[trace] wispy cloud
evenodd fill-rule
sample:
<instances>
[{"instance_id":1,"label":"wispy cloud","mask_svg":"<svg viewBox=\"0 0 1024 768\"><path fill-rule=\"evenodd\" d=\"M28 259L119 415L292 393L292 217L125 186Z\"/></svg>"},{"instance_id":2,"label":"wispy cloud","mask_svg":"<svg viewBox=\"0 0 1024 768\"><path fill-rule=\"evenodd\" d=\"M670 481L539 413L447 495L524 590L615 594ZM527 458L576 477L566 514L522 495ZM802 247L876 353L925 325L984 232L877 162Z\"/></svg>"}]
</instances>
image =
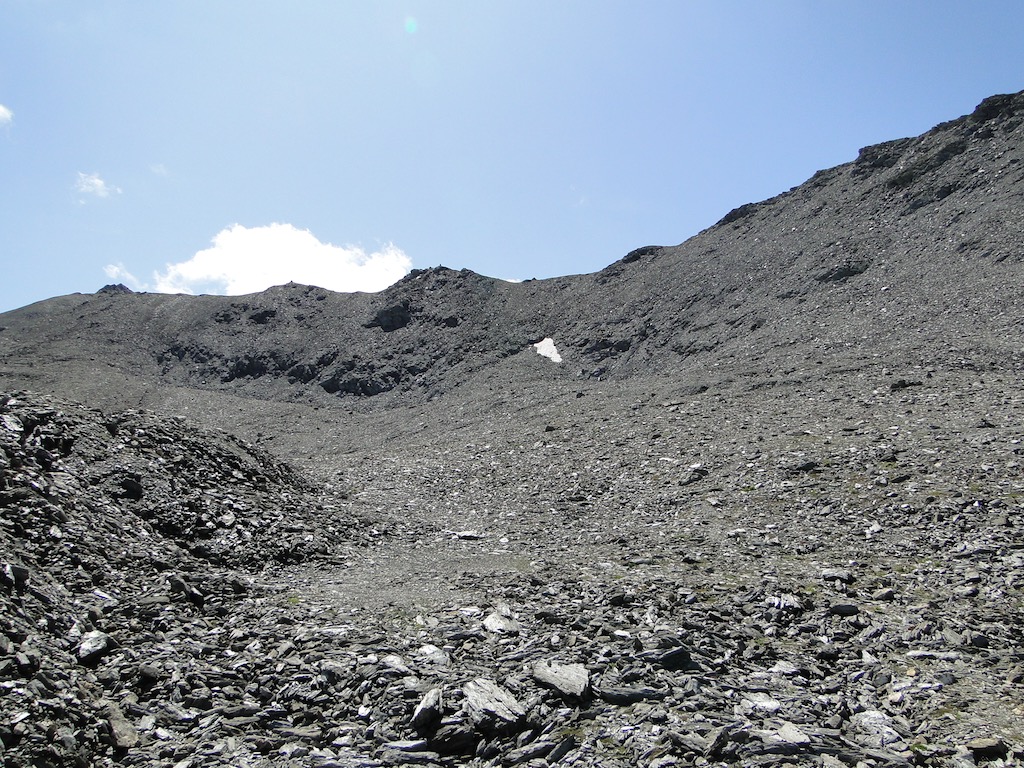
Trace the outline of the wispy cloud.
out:
<instances>
[{"instance_id":1,"label":"wispy cloud","mask_svg":"<svg viewBox=\"0 0 1024 768\"><path fill-rule=\"evenodd\" d=\"M13 111L4 105L0 103L0 125L9 125L13 120Z\"/></svg>"},{"instance_id":2,"label":"wispy cloud","mask_svg":"<svg viewBox=\"0 0 1024 768\"><path fill-rule=\"evenodd\" d=\"M292 281L344 292L381 290L404 276L412 267L411 258L390 243L371 253L356 245L339 246L322 242L310 232L286 223L273 224L249 228L235 223L213 237L212 247L199 251L188 260L167 265L165 270L154 274L152 286L142 284L121 264L106 266L106 274L113 279L123 279L132 289L171 293L193 293L202 292L233 295L252 293Z\"/></svg>"},{"instance_id":3,"label":"wispy cloud","mask_svg":"<svg viewBox=\"0 0 1024 768\"><path fill-rule=\"evenodd\" d=\"M75 187L77 191L84 195L89 195L101 198L106 198L114 194L119 194L123 191L118 187L109 185L96 173L90 174L79 172Z\"/></svg>"},{"instance_id":4,"label":"wispy cloud","mask_svg":"<svg viewBox=\"0 0 1024 768\"><path fill-rule=\"evenodd\" d=\"M147 286L124 267L123 263L117 264L109 264L104 267L104 271L109 279L125 283L130 288L134 290L145 290Z\"/></svg>"}]
</instances>

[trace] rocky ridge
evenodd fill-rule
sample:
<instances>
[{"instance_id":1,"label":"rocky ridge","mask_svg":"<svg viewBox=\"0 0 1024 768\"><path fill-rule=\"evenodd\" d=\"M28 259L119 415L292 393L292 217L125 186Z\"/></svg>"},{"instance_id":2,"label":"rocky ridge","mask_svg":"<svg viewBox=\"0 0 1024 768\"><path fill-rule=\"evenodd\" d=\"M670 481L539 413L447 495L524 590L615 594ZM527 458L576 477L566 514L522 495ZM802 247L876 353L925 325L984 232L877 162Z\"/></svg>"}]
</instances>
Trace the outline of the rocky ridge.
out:
<instances>
[{"instance_id":1,"label":"rocky ridge","mask_svg":"<svg viewBox=\"0 0 1024 768\"><path fill-rule=\"evenodd\" d=\"M974 365L1022 366L1019 339L1024 316L1017 287L1024 279L1020 245L1024 206L1024 93L988 98L971 114L942 124L922 136L864 148L854 162L821 172L786 194L731 211L719 223L677 247L640 247L599 273L514 284L444 268L415 271L381 294L339 294L293 283L247 297L144 295L110 290L91 296L64 296L4 314L0 321L0 371L29 385L110 398L110 391L177 386L332 407L394 406L438 397L550 336L567 363L544 374L565 379L643 376L655 369L702 381L722 370L745 377L791 376L795 357L812 364L858 366L877 353L893 363L928 364L941 354ZM38 356L64 361L60 381L32 364ZM133 339L112 357L108 347L121 339Z\"/></svg>"}]
</instances>

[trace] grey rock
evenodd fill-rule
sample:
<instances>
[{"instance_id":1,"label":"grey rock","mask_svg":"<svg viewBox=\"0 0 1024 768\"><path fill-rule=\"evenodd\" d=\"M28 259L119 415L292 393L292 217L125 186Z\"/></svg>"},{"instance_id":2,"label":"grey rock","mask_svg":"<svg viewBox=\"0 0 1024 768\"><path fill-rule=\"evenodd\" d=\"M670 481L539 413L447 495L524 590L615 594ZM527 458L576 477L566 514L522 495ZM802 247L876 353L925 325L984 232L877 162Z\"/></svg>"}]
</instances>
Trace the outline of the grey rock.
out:
<instances>
[{"instance_id":1,"label":"grey rock","mask_svg":"<svg viewBox=\"0 0 1024 768\"><path fill-rule=\"evenodd\" d=\"M117 647L116 641L107 633L97 630L92 630L83 635L77 650L78 659L84 664L94 664L107 655Z\"/></svg>"},{"instance_id":2,"label":"grey rock","mask_svg":"<svg viewBox=\"0 0 1024 768\"><path fill-rule=\"evenodd\" d=\"M556 765L571 753L578 746L576 738L572 734L561 739L551 750L545 757L549 765Z\"/></svg>"},{"instance_id":3,"label":"grey rock","mask_svg":"<svg viewBox=\"0 0 1024 768\"><path fill-rule=\"evenodd\" d=\"M832 581L844 584L850 584L854 582L855 578L853 574L849 569L837 568L826 568L821 571L821 579L825 581Z\"/></svg>"},{"instance_id":4,"label":"grey rock","mask_svg":"<svg viewBox=\"0 0 1024 768\"><path fill-rule=\"evenodd\" d=\"M535 680L558 691L563 696L572 699L582 698L588 694L590 687L590 679L589 674L585 666L577 663L567 664L546 660L542 660L535 663L532 668L532 674Z\"/></svg>"},{"instance_id":5,"label":"grey rock","mask_svg":"<svg viewBox=\"0 0 1024 768\"><path fill-rule=\"evenodd\" d=\"M615 704L626 705L648 700L659 700L665 698L669 692L664 689L657 689L646 686L602 686L595 690L598 696L609 703Z\"/></svg>"},{"instance_id":6,"label":"grey rock","mask_svg":"<svg viewBox=\"0 0 1024 768\"><path fill-rule=\"evenodd\" d=\"M680 670L688 668L692 662L692 658L688 649L679 646L655 649L639 653L637 657L649 663L655 664L670 670Z\"/></svg>"},{"instance_id":7,"label":"grey rock","mask_svg":"<svg viewBox=\"0 0 1024 768\"><path fill-rule=\"evenodd\" d=\"M30 573L28 569L23 566L12 563L4 563L0 571L0 582L19 591L24 590L27 584Z\"/></svg>"},{"instance_id":8,"label":"grey rock","mask_svg":"<svg viewBox=\"0 0 1024 768\"><path fill-rule=\"evenodd\" d=\"M113 742L117 748L125 750L131 749L139 743L139 734L136 728L126 719L121 711L114 703L107 705L107 720Z\"/></svg>"},{"instance_id":9,"label":"grey rock","mask_svg":"<svg viewBox=\"0 0 1024 768\"><path fill-rule=\"evenodd\" d=\"M551 753L553 749L557 746L556 742L544 739L543 739L515 748L505 753L502 757L502 763L509 765L519 765L538 758L542 758Z\"/></svg>"},{"instance_id":10,"label":"grey rock","mask_svg":"<svg viewBox=\"0 0 1024 768\"><path fill-rule=\"evenodd\" d=\"M1007 745L1001 738L995 737L977 737L967 742L965 746L972 754L976 760L996 760L1005 758L1007 754Z\"/></svg>"},{"instance_id":11,"label":"grey rock","mask_svg":"<svg viewBox=\"0 0 1024 768\"><path fill-rule=\"evenodd\" d=\"M428 743L426 739L419 739L417 740L403 740L387 742L382 745L385 749L389 749L404 752L420 752L427 751Z\"/></svg>"},{"instance_id":12,"label":"grey rock","mask_svg":"<svg viewBox=\"0 0 1024 768\"><path fill-rule=\"evenodd\" d=\"M488 630L495 633L504 634L519 633L521 626L518 621L511 617L503 615L497 612L492 612L483 620L483 626Z\"/></svg>"},{"instance_id":13,"label":"grey rock","mask_svg":"<svg viewBox=\"0 0 1024 768\"><path fill-rule=\"evenodd\" d=\"M901 742L902 736L896 729L896 724L892 717L878 710L867 710L853 715L849 722L851 738L865 746L879 748Z\"/></svg>"},{"instance_id":14,"label":"grey rock","mask_svg":"<svg viewBox=\"0 0 1024 768\"><path fill-rule=\"evenodd\" d=\"M471 723L456 718L442 722L430 741L431 747L442 755L463 755L473 753L480 739L480 735L476 732Z\"/></svg>"},{"instance_id":15,"label":"grey rock","mask_svg":"<svg viewBox=\"0 0 1024 768\"><path fill-rule=\"evenodd\" d=\"M860 611L859 607L855 604L849 603L838 603L830 605L829 609L829 613L836 616L852 616L857 615Z\"/></svg>"},{"instance_id":16,"label":"grey rock","mask_svg":"<svg viewBox=\"0 0 1024 768\"><path fill-rule=\"evenodd\" d=\"M811 737L797 726L789 722L785 722L774 734L776 738L785 743L796 745L806 745L811 743Z\"/></svg>"},{"instance_id":17,"label":"grey rock","mask_svg":"<svg viewBox=\"0 0 1024 768\"><path fill-rule=\"evenodd\" d=\"M463 689L467 712L472 720L479 726L488 730L502 730L516 725L524 718L526 713L523 707L512 694L493 680L485 678L479 678L464 684Z\"/></svg>"},{"instance_id":18,"label":"grey rock","mask_svg":"<svg viewBox=\"0 0 1024 768\"><path fill-rule=\"evenodd\" d=\"M411 721L412 726L421 732L433 729L440 721L443 713L442 694L442 688L434 687L425 693L415 708Z\"/></svg>"}]
</instances>

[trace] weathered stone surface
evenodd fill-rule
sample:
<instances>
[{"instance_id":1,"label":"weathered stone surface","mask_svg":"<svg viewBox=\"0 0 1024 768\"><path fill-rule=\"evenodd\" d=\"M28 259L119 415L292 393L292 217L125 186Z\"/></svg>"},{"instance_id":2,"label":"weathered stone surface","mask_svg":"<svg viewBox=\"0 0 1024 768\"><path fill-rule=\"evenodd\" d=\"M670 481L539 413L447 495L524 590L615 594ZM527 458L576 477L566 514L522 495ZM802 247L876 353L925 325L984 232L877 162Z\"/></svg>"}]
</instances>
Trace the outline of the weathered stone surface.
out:
<instances>
[{"instance_id":1,"label":"weathered stone surface","mask_svg":"<svg viewBox=\"0 0 1024 768\"><path fill-rule=\"evenodd\" d=\"M532 668L532 672L534 679L543 684L551 687L560 692L563 696L573 698L583 698L589 691L589 674L583 664L564 664L547 660L542 660L535 663Z\"/></svg>"},{"instance_id":2,"label":"weathered stone surface","mask_svg":"<svg viewBox=\"0 0 1024 768\"><path fill-rule=\"evenodd\" d=\"M852 737L864 746L880 748L902 741L902 737L895 727L895 723L892 717L878 710L869 710L852 715L850 719L850 728Z\"/></svg>"},{"instance_id":3,"label":"weathered stone surface","mask_svg":"<svg viewBox=\"0 0 1024 768\"><path fill-rule=\"evenodd\" d=\"M113 742L118 749L127 750L136 746L139 742L139 735L136 729L125 717L119 708L111 703L107 708L107 718Z\"/></svg>"},{"instance_id":4,"label":"weathered stone surface","mask_svg":"<svg viewBox=\"0 0 1024 768\"><path fill-rule=\"evenodd\" d=\"M858 614L860 609L856 604L848 603L835 603L829 607L829 612L834 615L839 616L852 616Z\"/></svg>"},{"instance_id":5,"label":"weathered stone surface","mask_svg":"<svg viewBox=\"0 0 1024 768\"><path fill-rule=\"evenodd\" d=\"M797 726L792 723L786 722L775 732L775 736L780 740L786 743L796 745L806 745L811 742L811 738Z\"/></svg>"},{"instance_id":6,"label":"weathered stone surface","mask_svg":"<svg viewBox=\"0 0 1024 768\"><path fill-rule=\"evenodd\" d=\"M520 630L520 623L513 618L495 612L488 615L483 621L483 625L487 630L497 633L518 633Z\"/></svg>"},{"instance_id":7,"label":"weathered stone surface","mask_svg":"<svg viewBox=\"0 0 1024 768\"><path fill-rule=\"evenodd\" d=\"M83 636L77 650L78 659L84 664L94 664L109 653L116 647L116 643L112 637L104 632L93 630Z\"/></svg>"},{"instance_id":8,"label":"weathered stone surface","mask_svg":"<svg viewBox=\"0 0 1024 768\"><path fill-rule=\"evenodd\" d=\"M610 703L615 704L625 705L648 700L657 700L665 697L668 692L662 689L657 689L645 686L601 686L596 692L601 698Z\"/></svg>"},{"instance_id":9,"label":"weathered stone surface","mask_svg":"<svg viewBox=\"0 0 1024 768\"><path fill-rule=\"evenodd\" d=\"M443 713L442 698L442 689L436 686L425 693L416 707L411 720L412 725L418 730L422 731L431 729L440 721Z\"/></svg>"},{"instance_id":10,"label":"weathered stone surface","mask_svg":"<svg viewBox=\"0 0 1024 768\"><path fill-rule=\"evenodd\" d=\"M981 737L970 740L965 746L972 754L976 760L995 760L1004 758L1007 753L1007 745L1002 739L993 737Z\"/></svg>"},{"instance_id":11,"label":"weathered stone surface","mask_svg":"<svg viewBox=\"0 0 1024 768\"><path fill-rule=\"evenodd\" d=\"M510 692L491 679L479 678L464 684L463 689L467 711L474 722L485 728L498 730L517 725L526 714L522 706Z\"/></svg>"}]
</instances>

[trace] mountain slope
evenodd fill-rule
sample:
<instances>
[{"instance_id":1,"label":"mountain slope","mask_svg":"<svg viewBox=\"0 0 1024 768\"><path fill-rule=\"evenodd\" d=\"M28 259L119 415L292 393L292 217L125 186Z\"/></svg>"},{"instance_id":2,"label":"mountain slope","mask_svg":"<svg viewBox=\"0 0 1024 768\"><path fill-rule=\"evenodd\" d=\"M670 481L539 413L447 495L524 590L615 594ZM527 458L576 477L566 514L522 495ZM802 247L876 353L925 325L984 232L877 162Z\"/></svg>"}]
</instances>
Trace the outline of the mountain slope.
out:
<instances>
[{"instance_id":1,"label":"mountain slope","mask_svg":"<svg viewBox=\"0 0 1024 768\"><path fill-rule=\"evenodd\" d=\"M678 247L642 247L598 273L514 284L444 268L416 271L379 295L342 294L291 284L246 297L140 295L115 291L54 299L0 315L0 372L13 381L66 387L81 369L83 379L124 380L221 390L249 397L322 403L387 395L420 400L440 394L511 355L532 354L531 344L551 336L565 361L561 368L531 368L531 375L583 378L669 372L698 379L713 365L760 378L796 375L808 363L847 369L879 356L894 365L1020 366L1024 311L1019 285L1024 281L1024 94L988 98L971 115L939 125L925 135L865 148L854 162L822 172L777 198L737 208L712 227ZM49 360L62 363L60 376L45 373Z\"/></svg>"}]
</instances>

